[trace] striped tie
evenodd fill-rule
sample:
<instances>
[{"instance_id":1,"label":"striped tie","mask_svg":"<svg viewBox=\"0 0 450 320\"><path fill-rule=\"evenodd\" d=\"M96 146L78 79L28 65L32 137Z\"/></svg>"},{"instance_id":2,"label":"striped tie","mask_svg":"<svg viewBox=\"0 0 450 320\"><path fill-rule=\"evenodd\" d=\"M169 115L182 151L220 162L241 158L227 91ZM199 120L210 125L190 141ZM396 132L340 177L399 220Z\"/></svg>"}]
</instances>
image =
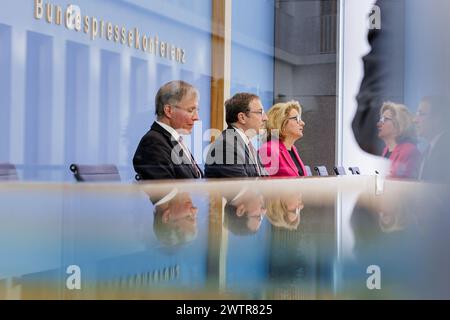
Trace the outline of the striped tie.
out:
<instances>
[{"instance_id":1,"label":"striped tie","mask_svg":"<svg viewBox=\"0 0 450 320\"><path fill-rule=\"evenodd\" d=\"M182 136L180 136L178 140L184 151L187 153L188 157L189 159L190 157L191 166L195 172L196 178L201 178L201 173L199 168L194 158L187 147L184 145Z\"/></svg>"},{"instance_id":2,"label":"striped tie","mask_svg":"<svg viewBox=\"0 0 450 320\"><path fill-rule=\"evenodd\" d=\"M258 174L258 176L262 176L262 171L259 164L258 157L257 153L251 142L249 142L248 145L248 147L253 158L253 160L255 164Z\"/></svg>"}]
</instances>

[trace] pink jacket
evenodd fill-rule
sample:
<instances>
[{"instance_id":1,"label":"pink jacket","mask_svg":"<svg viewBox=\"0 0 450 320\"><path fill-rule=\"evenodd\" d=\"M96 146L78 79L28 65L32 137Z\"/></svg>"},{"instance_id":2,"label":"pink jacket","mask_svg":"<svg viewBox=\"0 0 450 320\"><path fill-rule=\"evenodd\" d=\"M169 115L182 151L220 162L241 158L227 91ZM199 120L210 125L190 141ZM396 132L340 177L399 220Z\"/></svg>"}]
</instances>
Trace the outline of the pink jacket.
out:
<instances>
[{"instance_id":1,"label":"pink jacket","mask_svg":"<svg viewBox=\"0 0 450 320\"><path fill-rule=\"evenodd\" d=\"M288 151L284 144L280 141L276 140L271 140L271 141L264 143L258 151L261 161L270 176L285 177L297 177L299 176L297 168ZM301 166L303 173L307 175L304 165L294 145L292 149L295 155Z\"/></svg>"},{"instance_id":2,"label":"pink jacket","mask_svg":"<svg viewBox=\"0 0 450 320\"><path fill-rule=\"evenodd\" d=\"M391 154L389 158L391 162L390 174L389 175L390 177L399 178L417 178L422 156L420 152L414 144L407 142L409 143L405 143L397 144ZM386 147L381 155L384 157L388 151L388 148Z\"/></svg>"}]
</instances>

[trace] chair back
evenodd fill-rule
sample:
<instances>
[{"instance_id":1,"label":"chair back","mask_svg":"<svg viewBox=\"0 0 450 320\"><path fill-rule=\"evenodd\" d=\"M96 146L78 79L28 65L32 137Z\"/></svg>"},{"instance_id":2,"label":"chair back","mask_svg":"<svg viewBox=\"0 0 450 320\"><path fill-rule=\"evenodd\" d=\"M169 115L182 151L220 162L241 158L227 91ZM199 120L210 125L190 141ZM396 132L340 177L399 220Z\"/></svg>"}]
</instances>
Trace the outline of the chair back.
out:
<instances>
[{"instance_id":1,"label":"chair back","mask_svg":"<svg viewBox=\"0 0 450 320\"><path fill-rule=\"evenodd\" d=\"M325 166L317 166L313 169L318 173L319 176L327 176L329 175L327 170Z\"/></svg>"},{"instance_id":2,"label":"chair back","mask_svg":"<svg viewBox=\"0 0 450 320\"><path fill-rule=\"evenodd\" d=\"M349 167L349 171L354 175L360 175L360 171L359 167Z\"/></svg>"},{"instance_id":3,"label":"chair back","mask_svg":"<svg viewBox=\"0 0 450 320\"><path fill-rule=\"evenodd\" d=\"M121 181L120 175L116 166L112 164L92 165L71 164L69 169L73 172L75 179L79 182L98 182L117 181Z\"/></svg>"},{"instance_id":4,"label":"chair back","mask_svg":"<svg viewBox=\"0 0 450 320\"><path fill-rule=\"evenodd\" d=\"M345 168L341 166L336 166L338 167L334 167L334 171L337 176L346 175L346 173Z\"/></svg>"},{"instance_id":5,"label":"chair back","mask_svg":"<svg viewBox=\"0 0 450 320\"><path fill-rule=\"evenodd\" d=\"M305 176L311 176L313 175L311 170L310 166L306 165L304 166L305 168Z\"/></svg>"}]
</instances>

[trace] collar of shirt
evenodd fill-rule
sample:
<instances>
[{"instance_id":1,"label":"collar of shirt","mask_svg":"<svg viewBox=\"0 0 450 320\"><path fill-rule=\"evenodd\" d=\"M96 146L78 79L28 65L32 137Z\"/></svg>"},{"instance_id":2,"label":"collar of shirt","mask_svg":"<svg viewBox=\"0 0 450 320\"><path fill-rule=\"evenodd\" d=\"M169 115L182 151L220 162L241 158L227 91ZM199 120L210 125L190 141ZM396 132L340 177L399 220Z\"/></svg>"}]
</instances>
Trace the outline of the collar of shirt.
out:
<instances>
[{"instance_id":1,"label":"collar of shirt","mask_svg":"<svg viewBox=\"0 0 450 320\"><path fill-rule=\"evenodd\" d=\"M174 198L177 194L178 193L178 189L176 188L174 188L165 196L153 205L156 207L168 202Z\"/></svg>"},{"instance_id":2,"label":"collar of shirt","mask_svg":"<svg viewBox=\"0 0 450 320\"><path fill-rule=\"evenodd\" d=\"M250 141L249 139L242 130L233 126L233 127L239 134L243 140L246 145L247 145L251 142Z\"/></svg>"},{"instance_id":3,"label":"collar of shirt","mask_svg":"<svg viewBox=\"0 0 450 320\"><path fill-rule=\"evenodd\" d=\"M170 133L174 140L178 142L180 137L180 135L175 129L168 125L164 123L157 121L156 121L160 126L168 132Z\"/></svg>"},{"instance_id":4,"label":"collar of shirt","mask_svg":"<svg viewBox=\"0 0 450 320\"><path fill-rule=\"evenodd\" d=\"M179 142L180 136L180 134L173 128L169 126L168 125L158 121L156 121L158 124L171 134L171 135L174 140L175 141ZM192 164L191 153L187 146L183 143L179 143L184 152L187 157L187 158Z\"/></svg>"},{"instance_id":5,"label":"collar of shirt","mask_svg":"<svg viewBox=\"0 0 450 320\"><path fill-rule=\"evenodd\" d=\"M243 187L245 188L241 189L239 193L232 199L230 203L233 203L234 202L244 194L248 191L248 187Z\"/></svg>"}]
</instances>

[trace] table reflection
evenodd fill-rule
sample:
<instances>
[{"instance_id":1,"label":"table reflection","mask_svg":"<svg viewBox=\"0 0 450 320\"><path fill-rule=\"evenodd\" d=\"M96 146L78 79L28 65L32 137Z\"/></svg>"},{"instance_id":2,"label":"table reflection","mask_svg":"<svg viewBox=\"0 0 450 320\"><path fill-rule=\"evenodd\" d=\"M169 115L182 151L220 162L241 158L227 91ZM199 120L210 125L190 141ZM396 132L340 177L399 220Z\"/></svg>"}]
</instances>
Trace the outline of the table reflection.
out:
<instances>
[{"instance_id":1,"label":"table reflection","mask_svg":"<svg viewBox=\"0 0 450 320\"><path fill-rule=\"evenodd\" d=\"M228 229L231 232L237 235L242 235L251 234L257 232L261 226L261 224L266 213L266 210L264 196L258 192L244 187L235 195L228 192L222 195L225 199L226 202L224 210L224 227Z\"/></svg>"},{"instance_id":2,"label":"table reflection","mask_svg":"<svg viewBox=\"0 0 450 320\"><path fill-rule=\"evenodd\" d=\"M154 214L153 229L156 236L161 243L168 246L177 246L192 241L196 237L198 232L197 227L197 218L198 208L193 204L191 196L188 192L179 192L178 189L174 188L169 193L159 200L152 198L154 202Z\"/></svg>"},{"instance_id":3,"label":"table reflection","mask_svg":"<svg viewBox=\"0 0 450 320\"><path fill-rule=\"evenodd\" d=\"M299 192L291 192L278 196L273 196L268 198L267 205L267 216L271 224L276 227L285 228L289 230L296 230L300 224L301 218L301 211L304 207L302 194Z\"/></svg>"},{"instance_id":4,"label":"table reflection","mask_svg":"<svg viewBox=\"0 0 450 320\"><path fill-rule=\"evenodd\" d=\"M423 190L429 187L413 183L386 182L384 194L376 193L374 177L340 177L320 180L271 180L211 181L201 184L187 182L134 185L21 184L0 186L2 209L0 216L0 254L3 258L0 267L0 292L3 298L40 298L137 299L176 298L291 299L420 297L426 289L435 294L440 284L437 279L442 273L431 276L422 272L432 265L437 270L445 270L446 260L437 268L433 263L441 258L431 246L444 246L442 229L446 199L433 189L432 195L434 210L430 210L430 193ZM369 291L366 286L367 268L371 265L379 265L383 273L383 290ZM67 287L68 267L74 265L81 269L81 290L71 290ZM447 292L444 285L440 292ZM430 289L428 282L435 286Z\"/></svg>"}]
</instances>

